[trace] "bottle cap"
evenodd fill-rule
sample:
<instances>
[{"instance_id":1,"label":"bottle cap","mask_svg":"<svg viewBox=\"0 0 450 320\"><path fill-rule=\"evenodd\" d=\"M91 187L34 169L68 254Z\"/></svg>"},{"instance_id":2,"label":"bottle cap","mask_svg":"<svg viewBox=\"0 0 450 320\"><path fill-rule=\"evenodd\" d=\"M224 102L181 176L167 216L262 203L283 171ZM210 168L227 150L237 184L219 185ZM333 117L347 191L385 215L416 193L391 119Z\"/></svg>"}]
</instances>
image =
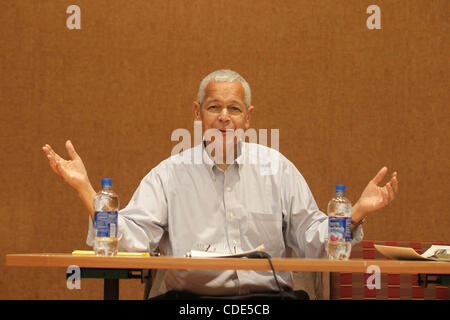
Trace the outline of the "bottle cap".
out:
<instances>
[{"instance_id":1,"label":"bottle cap","mask_svg":"<svg viewBox=\"0 0 450 320\"><path fill-rule=\"evenodd\" d=\"M101 182L102 186L103 187L107 186L111 187L112 185L112 179L108 178L102 178Z\"/></svg>"},{"instance_id":2,"label":"bottle cap","mask_svg":"<svg viewBox=\"0 0 450 320\"><path fill-rule=\"evenodd\" d=\"M341 193L345 193L345 189L346 189L345 185L335 185L335 192L338 193L338 192Z\"/></svg>"}]
</instances>

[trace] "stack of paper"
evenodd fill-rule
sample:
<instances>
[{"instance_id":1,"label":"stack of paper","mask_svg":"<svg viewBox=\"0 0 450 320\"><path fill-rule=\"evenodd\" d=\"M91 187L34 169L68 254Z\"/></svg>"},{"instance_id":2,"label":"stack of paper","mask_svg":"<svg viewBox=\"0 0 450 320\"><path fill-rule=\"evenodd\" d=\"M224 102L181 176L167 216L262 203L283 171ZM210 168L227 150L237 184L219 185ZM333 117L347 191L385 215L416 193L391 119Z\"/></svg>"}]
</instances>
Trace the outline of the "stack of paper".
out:
<instances>
[{"instance_id":1,"label":"stack of paper","mask_svg":"<svg viewBox=\"0 0 450 320\"><path fill-rule=\"evenodd\" d=\"M201 257L214 258L235 257L244 257L254 252L263 251L264 249L264 245L261 245L256 248L251 250L250 250L238 253L232 254L221 253L211 252L196 250L192 250L187 253L186 252L186 257Z\"/></svg>"},{"instance_id":2,"label":"stack of paper","mask_svg":"<svg viewBox=\"0 0 450 320\"><path fill-rule=\"evenodd\" d=\"M422 260L445 261L450 261L450 246L433 245L421 255L417 253L414 249L405 247L390 246L380 245L374 244L375 248L382 254L386 257L389 258L401 260Z\"/></svg>"}]
</instances>

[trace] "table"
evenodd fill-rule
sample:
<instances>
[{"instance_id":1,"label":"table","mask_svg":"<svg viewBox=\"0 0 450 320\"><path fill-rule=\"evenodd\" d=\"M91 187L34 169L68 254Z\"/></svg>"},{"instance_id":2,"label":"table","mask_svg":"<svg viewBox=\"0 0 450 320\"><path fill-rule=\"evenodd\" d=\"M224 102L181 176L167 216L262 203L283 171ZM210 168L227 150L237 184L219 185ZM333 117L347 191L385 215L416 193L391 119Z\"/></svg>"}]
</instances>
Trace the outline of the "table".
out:
<instances>
[{"instance_id":1,"label":"table","mask_svg":"<svg viewBox=\"0 0 450 320\"><path fill-rule=\"evenodd\" d=\"M5 266L18 267L66 267L73 265L80 267L85 277L100 277L105 279L104 294L105 299L118 299L119 279L133 277L133 271L153 269L186 269L209 270L272 270L267 259L227 258L192 258L161 256L156 257L128 256L102 257L52 253L36 253L32 254L7 254ZM447 280L450 274L450 263L446 262L430 261L380 260L372 259L368 260L354 259L343 261L323 259L277 258L271 258L272 263L275 270L280 271L327 272L360 273L366 273L369 266L375 265L379 268L381 273L402 274L444 275Z\"/></svg>"}]
</instances>

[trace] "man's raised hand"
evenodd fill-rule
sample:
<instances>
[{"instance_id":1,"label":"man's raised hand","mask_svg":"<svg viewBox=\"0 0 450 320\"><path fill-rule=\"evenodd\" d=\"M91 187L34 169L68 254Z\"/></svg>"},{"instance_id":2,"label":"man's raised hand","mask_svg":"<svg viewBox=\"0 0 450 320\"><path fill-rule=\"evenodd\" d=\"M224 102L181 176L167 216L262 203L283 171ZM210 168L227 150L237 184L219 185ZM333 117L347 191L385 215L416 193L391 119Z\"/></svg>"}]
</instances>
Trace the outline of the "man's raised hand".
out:
<instances>
[{"instance_id":1,"label":"man's raised hand","mask_svg":"<svg viewBox=\"0 0 450 320\"><path fill-rule=\"evenodd\" d=\"M354 207L354 211L352 217L356 221L358 221L368 213L379 210L383 208L393 201L398 191L398 181L397 172L393 173L389 182L388 182L383 186L378 185L383 179L386 175L388 171L388 167L383 167L368 184L362 193L360 198Z\"/></svg>"},{"instance_id":2,"label":"man's raised hand","mask_svg":"<svg viewBox=\"0 0 450 320\"><path fill-rule=\"evenodd\" d=\"M84 165L82 160L77 153L73 145L69 139L65 144L65 146L70 158L69 160L65 160L54 151L50 145L46 144L42 149L46 155L49 162L49 164L53 171L72 187L79 192L84 188L90 185L89 179Z\"/></svg>"}]
</instances>

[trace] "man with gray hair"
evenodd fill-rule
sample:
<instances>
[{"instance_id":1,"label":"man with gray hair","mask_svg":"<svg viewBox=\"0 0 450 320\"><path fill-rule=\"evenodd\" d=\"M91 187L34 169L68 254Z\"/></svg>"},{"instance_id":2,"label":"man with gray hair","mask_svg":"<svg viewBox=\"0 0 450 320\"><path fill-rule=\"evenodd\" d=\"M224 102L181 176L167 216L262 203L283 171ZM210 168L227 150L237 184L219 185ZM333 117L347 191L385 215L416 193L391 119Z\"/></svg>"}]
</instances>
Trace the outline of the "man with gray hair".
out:
<instances>
[{"instance_id":1,"label":"man with gray hair","mask_svg":"<svg viewBox=\"0 0 450 320\"><path fill-rule=\"evenodd\" d=\"M197 98L197 102L201 105L203 103L205 96L205 90L207 86L211 81L224 82L231 82L237 81L241 84L244 91L244 95L245 99L244 100L247 111L251 104L251 90L249 85L245 79L241 75L234 71L227 69L222 69L213 72L208 75L201 81L199 89Z\"/></svg>"},{"instance_id":2,"label":"man with gray hair","mask_svg":"<svg viewBox=\"0 0 450 320\"><path fill-rule=\"evenodd\" d=\"M248 129L255 109L251 104L251 93L249 85L242 76L232 70L218 70L208 75L201 81L197 99L192 105L195 120L202 121L202 133L215 132L214 139L204 138L203 143L161 162L144 177L128 205L119 212L118 242L120 251L138 251L153 252L159 247L169 256L183 256L191 250L207 250L218 253L231 254L242 252L264 245L264 252L273 257L286 257L290 246L300 258L327 258L326 243L328 228L328 217L320 211L304 178L293 164L276 150L236 139L234 131ZM272 293L280 290L292 290L293 280L291 272L278 272L275 279L271 272L251 270L168 270L165 279L166 288L170 291L163 297L234 296L246 296L257 293ZM87 242L91 246L95 235L93 201L96 194L90 183L84 164L70 141L66 141L66 146L70 159L65 161L47 144L43 148L52 169L77 191L90 214L89 230ZM353 243L361 241L363 234L360 222L367 214L383 208L393 200L398 188L396 171L385 187L378 186L388 170L384 166L369 183L352 209L352 227ZM201 164L177 161L181 157L195 153L201 154L203 160ZM278 170L272 174L263 174L265 165L273 158L277 159ZM215 161L217 150L231 157L232 162L220 163ZM265 153L269 158L254 163L248 159Z\"/></svg>"}]
</instances>

